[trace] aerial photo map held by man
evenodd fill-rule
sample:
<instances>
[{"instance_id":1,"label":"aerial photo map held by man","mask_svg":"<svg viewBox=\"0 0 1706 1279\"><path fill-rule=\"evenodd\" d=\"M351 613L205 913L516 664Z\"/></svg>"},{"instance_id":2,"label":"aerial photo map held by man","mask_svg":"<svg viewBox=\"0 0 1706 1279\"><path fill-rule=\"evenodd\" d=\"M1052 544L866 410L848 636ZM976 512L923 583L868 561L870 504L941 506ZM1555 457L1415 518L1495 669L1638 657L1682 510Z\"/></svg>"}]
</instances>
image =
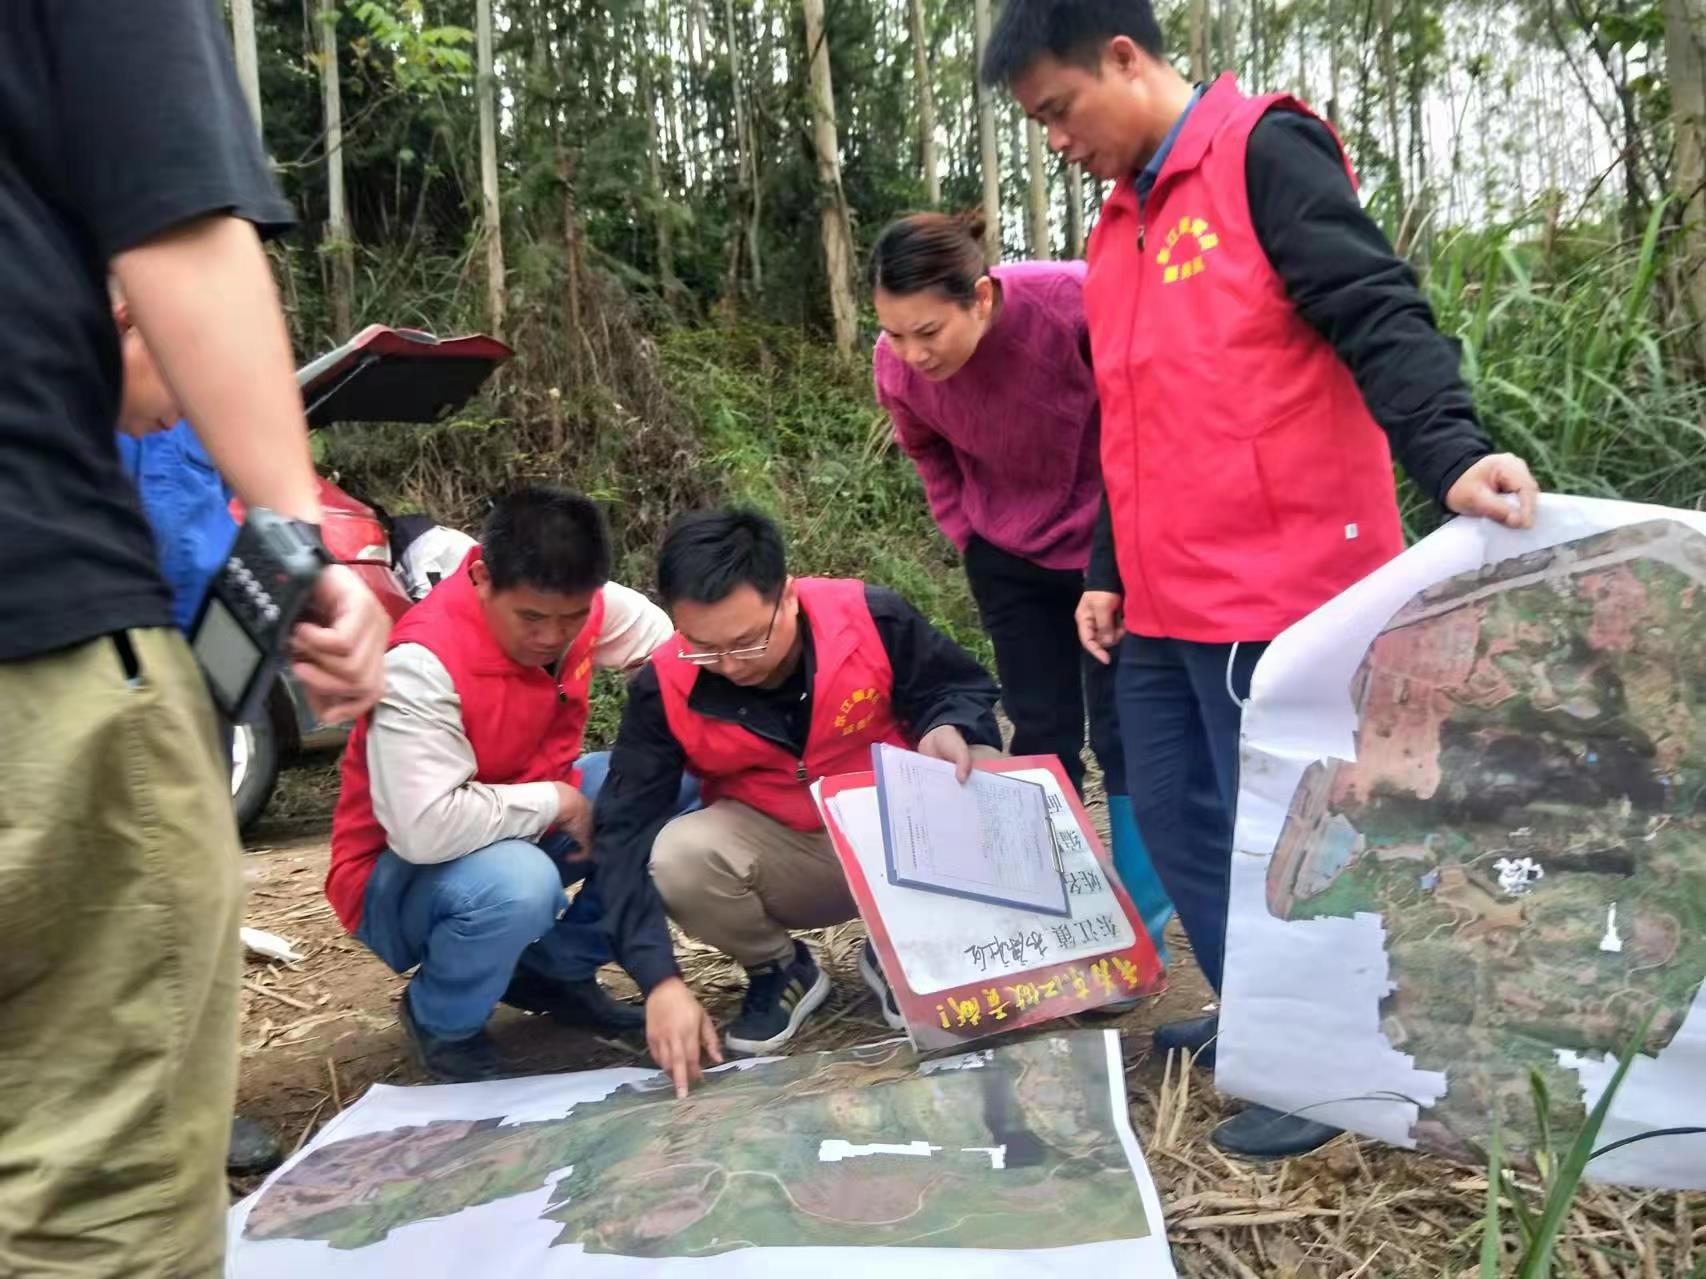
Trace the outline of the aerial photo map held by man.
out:
<instances>
[{"instance_id":1,"label":"aerial photo map held by man","mask_svg":"<svg viewBox=\"0 0 1706 1279\"><path fill-rule=\"evenodd\" d=\"M1424 1146L1470 1158L1496 1118L1508 1144L1532 1148L1540 1137L1530 1070L1545 1079L1555 1129L1572 1132L1583 1121L1582 1082L1561 1060L1573 1053L1617 1056L1650 1015L1643 1052L1654 1055L1673 1042L1706 972L1706 643L1706 536L1679 522L1655 519L1553 546L1448 579L1416 596L1379 634L1352 686L1359 715L1355 763L1325 760L1305 772L1267 871L1267 905L1277 919L1300 920L1374 913L1383 917L1393 990L1380 1009L1384 1036L1423 1069L1445 1072L1448 1088L1421 1116L1412 1135Z\"/></svg>"},{"instance_id":2,"label":"aerial photo map held by man","mask_svg":"<svg viewBox=\"0 0 1706 1279\"><path fill-rule=\"evenodd\" d=\"M1114 1104L1125 1105L1104 1034L1081 1032L1055 1035L924 1064L904 1041L782 1059L718 1073L679 1103L663 1075L626 1084L555 1119L503 1123L503 1115L401 1126L328 1142L285 1171L254 1200L243 1227L243 1242L311 1239L379 1261L395 1231L551 1187L541 1217L561 1226L543 1250L649 1258L701 1258L735 1250L789 1246L1031 1250L1146 1237L1152 1229Z\"/></svg>"}]
</instances>

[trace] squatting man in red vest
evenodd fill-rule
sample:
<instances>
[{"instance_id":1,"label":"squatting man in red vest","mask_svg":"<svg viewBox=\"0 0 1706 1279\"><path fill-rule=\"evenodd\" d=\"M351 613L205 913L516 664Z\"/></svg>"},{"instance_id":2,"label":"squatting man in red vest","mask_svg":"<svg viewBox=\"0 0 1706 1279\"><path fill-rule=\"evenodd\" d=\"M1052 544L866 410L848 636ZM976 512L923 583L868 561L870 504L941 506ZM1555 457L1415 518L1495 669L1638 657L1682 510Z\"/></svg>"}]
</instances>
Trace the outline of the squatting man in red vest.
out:
<instances>
[{"instance_id":1,"label":"squatting man in red vest","mask_svg":"<svg viewBox=\"0 0 1706 1279\"><path fill-rule=\"evenodd\" d=\"M636 668L672 630L666 615L640 593L608 581L610 549L602 516L587 498L554 488L528 488L498 500L477 547L395 626L386 659L386 694L353 734L344 755L326 892L344 926L398 973L419 965L401 1000L400 1019L423 1070L451 1083L512 1073L483 1028L498 1002L573 1023L637 1030L645 1021L639 1008L611 1000L594 975L611 958L589 848L593 805L609 755L580 756L592 671ZM663 805L673 813L697 800L691 783L672 790ZM571 906L564 888L585 879Z\"/></svg>"},{"instance_id":2,"label":"squatting man in red vest","mask_svg":"<svg viewBox=\"0 0 1706 1279\"><path fill-rule=\"evenodd\" d=\"M665 916L745 966L749 984L742 1008L725 1033L728 1050L744 1054L771 1053L785 1046L829 992L829 979L790 930L829 926L856 917L856 907L811 797L810 785L822 777L869 769L873 743L907 746L956 765L964 781L976 756L999 754L995 682L976 662L891 590L845 579L795 579L787 574L783 541L776 524L756 512L721 510L684 515L671 529L661 550L657 585L677 629L633 681L594 822L602 887L616 955L646 993L646 1032L653 1059L672 1076L679 1096L699 1074L702 1054L722 1061L714 1025L677 971ZM858 965L891 1027L904 1024L868 944ZM705 808L682 816L674 815L684 772L700 779Z\"/></svg>"},{"instance_id":3,"label":"squatting man in red vest","mask_svg":"<svg viewBox=\"0 0 1706 1279\"><path fill-rule=\"evenodd\" d=\"M1078 611L1081 640L1104 663L1117 654L1116 695L1137 825L1205 975L1218 992L1225 935L1242 704L1258 657L1274 636L1398 553L1402 543L1391 456L1447 511L1528 525L1537 487L1521 459L1492 451L1460 374L1458 347L1439 332L1411 271L1360 207L1348 161L1333 131L1292 97L1246 97L1230 75L1195 89L1165 61L1161 31L1148 0L1007 0L980 71L988 84L1006 83L1056 151L1111 186L1091 240L1084 302L1102 418L1102 464L1118 573L1089 586ZM1256 1158L1298 1153L1323 1143L1332 1127L1253 1106L1223 1123L1213 1139L1223 1150ZM1160 1028L1157 1047L1199 1050L1198 1062L1212 1061L1213 1017Z\"/></svg>"}]
</instances>

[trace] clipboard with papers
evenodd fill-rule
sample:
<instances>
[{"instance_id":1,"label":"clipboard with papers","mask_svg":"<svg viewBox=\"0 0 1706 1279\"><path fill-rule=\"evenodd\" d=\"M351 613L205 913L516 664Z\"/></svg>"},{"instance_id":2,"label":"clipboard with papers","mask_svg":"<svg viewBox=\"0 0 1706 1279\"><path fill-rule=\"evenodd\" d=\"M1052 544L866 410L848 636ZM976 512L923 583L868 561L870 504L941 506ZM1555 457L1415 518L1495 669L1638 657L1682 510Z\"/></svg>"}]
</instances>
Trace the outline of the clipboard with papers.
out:
<instances>
[{"instance_id":1,"label":"clipboard with papers","mask_svg":"<svg viewBox=\"0 0 1706 1279\"><path fill-rule=\"evenodd\" d=\"M1067 914L989 899L990 895L892 883L883 809L874 772L824 778L812 786L813 795L911 1039L921 1050L944 1048L1082 1013L1127 998L1157 993L1166 983L1162 965L1081 801L1054 756L993 759L974 771L1028 782L1040 788L1059 859L1058 870L1067 901ZM965 869L951 857L944 864Z\"/></svg>"},{"instance_id":2,"label":"clipboard with papers","mask_svg":"<svg viewBox=\"0 0 1706 1279\"><path fill-rule=\"evenodd\" d=\"M872 746L873 772L882 826L887 878L894 885L1069 918L1071 912L1061 853L1049 812L1047 789L1038 781L995 771L977 770L961 785L950 763L883 744Z\"/></svg>"}]
</instances>

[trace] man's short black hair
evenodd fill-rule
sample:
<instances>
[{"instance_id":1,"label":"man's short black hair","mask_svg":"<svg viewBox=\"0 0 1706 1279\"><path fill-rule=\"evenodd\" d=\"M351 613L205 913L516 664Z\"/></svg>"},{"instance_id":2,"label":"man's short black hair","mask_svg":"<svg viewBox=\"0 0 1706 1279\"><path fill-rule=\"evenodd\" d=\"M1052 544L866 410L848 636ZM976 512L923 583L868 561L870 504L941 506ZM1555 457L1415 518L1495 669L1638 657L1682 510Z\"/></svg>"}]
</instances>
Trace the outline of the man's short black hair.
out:
<instances>
[{"instance_id":1,"label":"man's short black hair","mask_svg":"<svg viewBox=\"0 0 1706 1279\"><path fill-rule=\"evenodd\" d=\"M1165 55L1163 34L1150 0L1006 0L995 24L980 70L982 80L988 85L1005 85L1046 54L1059 61L1097 70L1106 43L1123 34L1157 60Z\"/></svg>"},{"instance_id":2,"label":"man's short black hair","mask_svg":"<svg viewBox=\"0 0 1706 1279\"><path fill-rule=\"evenodd\" d=\"M667 608L681 601L709 605L720 602L742 585L752 586L766 602L777 599L787 577L783 536L775 521L756 511L743 508L724 508L687 513L676 520L665 537L658 563L658 590Z\"/></svg>"},{"instance_id":3,"label":"man's short black hair","mask_svg":"<svg viewBox=\"0 0 1706 1279\"><path fill-rule=\"evenodd\" d=\"M597 506L586 496L557 487L535 486L514 490L495 501L482 535L482 557L495 590L503 591L522 586L552 594L574 595L599 589L608 581L611 558L608 530Z\"/></svg>"}]
</instances>

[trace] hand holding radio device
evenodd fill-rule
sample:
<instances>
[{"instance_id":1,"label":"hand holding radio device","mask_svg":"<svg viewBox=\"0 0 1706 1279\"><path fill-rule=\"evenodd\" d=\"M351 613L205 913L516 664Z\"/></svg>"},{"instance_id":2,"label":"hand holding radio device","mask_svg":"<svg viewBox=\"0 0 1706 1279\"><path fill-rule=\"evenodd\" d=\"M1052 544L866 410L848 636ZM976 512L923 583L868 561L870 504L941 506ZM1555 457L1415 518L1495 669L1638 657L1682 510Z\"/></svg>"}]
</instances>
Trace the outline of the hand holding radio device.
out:
<instances>
[{"instance_id":1,"label":"hand holding radio device","mask_svg":"<svg viewBox=\"0 0 1706 1279\"><path fill-rule=\"evenodd\" d=\"M262 508L249 508L227 561L214 578L191 630L191 645L219 709L231 723L249 722L259 715L283 660L287 636L307 603L324 568L332 562L315 527Z\"/></svg>"}]
</instances>

